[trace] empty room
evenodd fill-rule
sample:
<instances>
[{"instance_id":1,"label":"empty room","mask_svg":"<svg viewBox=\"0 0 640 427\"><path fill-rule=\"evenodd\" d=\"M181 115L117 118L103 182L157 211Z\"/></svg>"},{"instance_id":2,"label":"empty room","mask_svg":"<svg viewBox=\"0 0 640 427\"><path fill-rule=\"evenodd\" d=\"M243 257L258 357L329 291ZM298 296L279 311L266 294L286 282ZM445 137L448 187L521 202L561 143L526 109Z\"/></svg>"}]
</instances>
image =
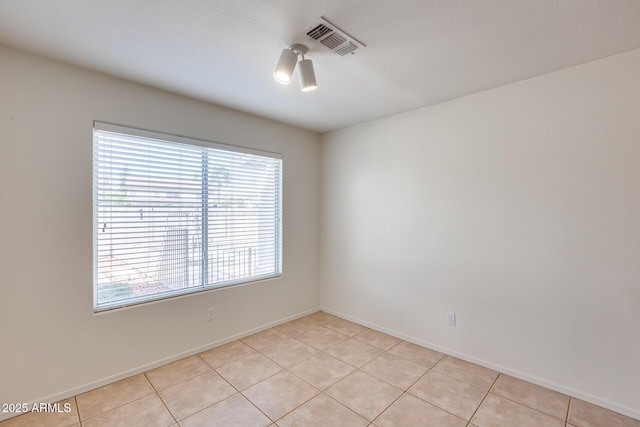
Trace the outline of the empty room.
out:
<instances>
[{"instance_id":1,"label":"empty room","mask_svg":"<svg viewBox=\"0 0 640 427\"><path fill-rule=\"evenodd\" d=\"M0 0L0 426L281 426L486 426L640 427L640 2L636 0L232 0Z\"/></svg>"}]
</instances>

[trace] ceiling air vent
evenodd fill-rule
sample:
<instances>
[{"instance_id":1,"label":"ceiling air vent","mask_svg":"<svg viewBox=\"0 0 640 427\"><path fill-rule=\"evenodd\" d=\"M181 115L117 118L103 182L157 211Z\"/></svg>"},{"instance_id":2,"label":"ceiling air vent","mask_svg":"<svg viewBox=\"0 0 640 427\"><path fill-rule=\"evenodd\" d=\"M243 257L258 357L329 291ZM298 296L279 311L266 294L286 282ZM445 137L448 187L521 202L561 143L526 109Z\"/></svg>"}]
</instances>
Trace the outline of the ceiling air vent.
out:
<instances>
[{"instance_id":1,"label":"ceiling air vent","mask_svg":"<svg viewBox=\"0 0 640 427\"><path fill-rule=\"evenodd\" d=\"M349 53L355 54L355 52L358 48L367 46L365 44L358 41L322 17L317 21L307 28L306 33L308 37L319 42L337 54L343 56Z\"/></svg>"}]
</instances>

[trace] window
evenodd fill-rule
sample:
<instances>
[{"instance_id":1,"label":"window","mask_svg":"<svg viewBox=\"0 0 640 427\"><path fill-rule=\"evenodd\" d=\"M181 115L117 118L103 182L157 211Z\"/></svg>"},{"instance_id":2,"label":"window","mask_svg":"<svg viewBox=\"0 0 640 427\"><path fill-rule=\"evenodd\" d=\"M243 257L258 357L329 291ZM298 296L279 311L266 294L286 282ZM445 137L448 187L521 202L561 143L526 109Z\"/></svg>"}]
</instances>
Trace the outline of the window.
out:
<instances>
[{"instance_id":1,"label":"window","mask_svg":"<svg viewBox=\"0 0 640 427\"><path fill-rule=\"evenodd\" d=\"M94 216L94 311L100 311L225 286L279 276L281 272L281 155L96 122L94 126L93 202Z\"/></svg>"}]
</instances>

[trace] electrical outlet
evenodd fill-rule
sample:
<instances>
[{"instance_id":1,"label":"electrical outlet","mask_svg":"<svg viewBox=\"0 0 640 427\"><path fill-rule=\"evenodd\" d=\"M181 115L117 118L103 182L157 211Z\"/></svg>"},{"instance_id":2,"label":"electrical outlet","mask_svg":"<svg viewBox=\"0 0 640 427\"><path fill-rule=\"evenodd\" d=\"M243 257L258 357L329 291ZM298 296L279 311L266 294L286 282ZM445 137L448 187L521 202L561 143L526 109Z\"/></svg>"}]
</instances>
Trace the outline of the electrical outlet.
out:
<instances>
[{"instance_id":1,"label":"electrical outlet","mask_svg":"<svg viewBox=\"0 0 640 427\"><path fill-rule=\"evenodd\" d=\"M208 308L207 315L207 320L210 321L214 319L214 308Z\"/></svg>"},{"instance_id":2,"label":"electrical outlet","mask_svg":"<svg viewBox=\"0 0 640 427\"><path fill-rule=\"evenodd\" d=\"M453 312L448 312L447 315L447 325L451 326L455 326L456 324L456 314Z\"/></svg>"}]
</instances>

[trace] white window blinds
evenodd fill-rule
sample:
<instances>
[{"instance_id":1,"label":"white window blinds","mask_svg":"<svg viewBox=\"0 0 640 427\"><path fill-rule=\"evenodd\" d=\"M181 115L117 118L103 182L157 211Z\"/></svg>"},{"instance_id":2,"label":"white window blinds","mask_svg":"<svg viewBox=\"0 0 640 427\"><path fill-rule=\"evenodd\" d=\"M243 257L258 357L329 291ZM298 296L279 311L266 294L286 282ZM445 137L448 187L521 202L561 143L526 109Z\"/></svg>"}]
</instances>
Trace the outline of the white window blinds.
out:
<instances>
[{"instance_id":1,"label":"white window blinds","mask_svg":"<svg viewBox=\"0 0 640 427\"><path fill-rule=\"evenodd\" d=\"M96 122L94 128L94 165L93 170L94 210L94 310L99 311L216 287L273 277L281 274L281 155L263 152Z\"/></svg>"}]
</instances>

